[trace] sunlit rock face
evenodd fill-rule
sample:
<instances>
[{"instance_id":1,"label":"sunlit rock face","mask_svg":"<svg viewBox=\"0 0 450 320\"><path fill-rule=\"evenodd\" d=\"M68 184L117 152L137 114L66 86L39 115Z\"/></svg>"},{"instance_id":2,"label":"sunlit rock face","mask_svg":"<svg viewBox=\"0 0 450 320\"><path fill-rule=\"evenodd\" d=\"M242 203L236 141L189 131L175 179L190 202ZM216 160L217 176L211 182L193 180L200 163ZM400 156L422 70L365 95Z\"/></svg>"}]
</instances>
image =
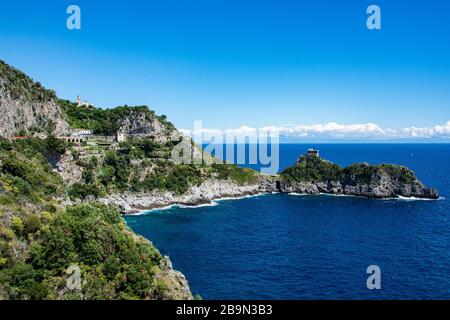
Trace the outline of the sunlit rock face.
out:
<instances>
[{"instance_id":1,"label":"sunlit rock face","mask_svg":"<svg viewBox=\"0 0 450 320\"><path fill-rule=\"evenodd\" d=\"M69 127L64 117L54 92L46 89L21 72L0 61L0 136L10 138L25 132L32 132L40 134L45 134L52 131L55 135L63 135L67 133Z\"/></svg>"}]
</instances>

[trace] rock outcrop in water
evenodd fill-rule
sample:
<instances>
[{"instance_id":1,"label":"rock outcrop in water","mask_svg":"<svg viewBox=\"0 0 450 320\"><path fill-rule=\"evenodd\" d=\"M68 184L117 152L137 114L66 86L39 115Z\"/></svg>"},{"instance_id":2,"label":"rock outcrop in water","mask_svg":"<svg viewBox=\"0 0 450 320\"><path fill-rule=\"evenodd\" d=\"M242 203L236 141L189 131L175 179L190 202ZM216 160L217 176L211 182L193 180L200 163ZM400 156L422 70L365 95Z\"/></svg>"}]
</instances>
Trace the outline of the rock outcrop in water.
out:
<instances>
[{"instance_id":1,"label":"rock outcrop in water","mask_svg":"<svg viewBox=\"0 0 450 320\"><path fill-rule=\"evenodd\" d=\"M278 180L272 182L272 188L281 192L294 193L314 194L323 193L348 195L379 199L386 198L409 197L432 199L439 199L437 189L425 187L415 176L414 172L407 168L402 166L389 164L375 165L370 165L366 163L359 163L343 168L326 160L321 159L317 156L303 155L299 159L295 165L283 171Z\"/></svg>"}]
</instances>

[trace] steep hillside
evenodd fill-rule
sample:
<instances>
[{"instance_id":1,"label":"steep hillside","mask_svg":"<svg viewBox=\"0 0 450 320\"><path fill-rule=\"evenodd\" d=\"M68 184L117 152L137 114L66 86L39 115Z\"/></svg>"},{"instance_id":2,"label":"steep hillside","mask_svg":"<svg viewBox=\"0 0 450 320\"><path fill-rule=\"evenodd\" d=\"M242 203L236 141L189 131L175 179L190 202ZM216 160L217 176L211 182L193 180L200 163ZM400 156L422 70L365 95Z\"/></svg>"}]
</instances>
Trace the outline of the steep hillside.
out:
<instances>
[{"instance_id":1,"label":"steep hillside","mask_svg":"<svg viewBox=\"0 0 450 320\"><path fill-rule=\"evenodd\" d=\"M69 127L93 129L98 134L115 136L116 132L135 136L134 144L141 145L148 156L156 146L166 153L173 144L169 141L173 126L162 117L157 116L145 107L122 107L106 110L89 107L83 109L72 103L59 100L53 91L44 88L21 72L1 62L0 67L0 283L0 299L193 299L186 278L172 267L169 258L164 256L147 240L137 236L125 226L117 206L107 206L95 201L78 202L79 196L73 187L68 188L66 171L70 171L73 176L68 180L81 179L86 182L94 169L91 165L98 160L98 168L105 171L100 174L105 183L101 190L106 193L126 187L130 181L123 174L131 171L130 157L125 158L116 150L110 150L98 147L94 156L87 153L83 158L80 154L84 147L65 142L56 136L70 134ZM92 177L93 181L81 185L89 198L95 200L97 178ZM80 268L81 283L74 287L69 285L74 268ZM17 135L36 136L12 141L7 139ZM69 194L73 196L76 201L70 202ZM141 139L136 133L145 135ZM163 141L169 142L165 148Z\"/></svg>"},{"instance_id":2,"label":"steep hillside","mask_svg":"<svg viewBox=\"0 0 450 320\"><path fill-rule=\"evenodd\" d=\"M159 143L164 143L170 140L173 134L178 134L173 124L167 121L165 116L158 116L146 106L120 106L113 108L105 109L97 108L91 105L84 106L79 106L75 103L67 100L59 100L59 104L61 105L65 118L72 128L91 129L93 133L98 135L113 136L117 133L125 134L125 136L152 136L155 141Z\"/></svg>"},{"instance_id":3,"label":"steep hillside","mask_svg":"<svg viewBox=\"0 0 450 320\"><path fill-rule=\"evenodd\" d=\"M54 91L46 89L38 82L35 82L23 73L0 60L0 137L12 137L16 135L28 135L34 132L52 132L57 135L66 133L68 125L64 118L56 96Z\"/></svg>"},{"instance_id":4,"label":"steep hillside","mask_svg":"<svg viewBox=\"0 0 450 320\"><path fill-rule=\"evenodd\" d=\"M66 152L67 144L51 136L43 140L35 138L10 142L0 138L0 299L192 299L187 282L182 274L173 270L167 257L163 257L153 245L145 239L138 237L124 224L117 207L106 206L93 201L64 207L60 204L66 197L66 189L59 175L54 173L48 159ZM82 281L79 286L72 287L67 285L70 281L69 267L79 268Z\"/></svg>"}]
</instances>

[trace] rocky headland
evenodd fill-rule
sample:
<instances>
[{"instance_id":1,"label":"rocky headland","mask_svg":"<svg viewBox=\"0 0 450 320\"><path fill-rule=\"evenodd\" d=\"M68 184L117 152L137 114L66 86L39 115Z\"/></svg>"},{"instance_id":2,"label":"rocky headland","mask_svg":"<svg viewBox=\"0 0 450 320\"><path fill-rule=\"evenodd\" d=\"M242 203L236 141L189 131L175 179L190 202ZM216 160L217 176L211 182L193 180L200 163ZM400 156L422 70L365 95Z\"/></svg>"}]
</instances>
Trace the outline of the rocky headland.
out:
<instances>
[{"instance_id":1,"label":"rocky headland","mask_svg":"<svg viewBox=\"0 0 450 320\"><path fill-rule=\"evenodd\" d=\"M224 198L237 198L250 195L269 193L293 193L314 195L319 194L328 194L354 196L376 199L384 199L404 197L408 198L431 199L438 199L439 195L436 189L427 187L417 179L412 171L406 167L395 165L370 165L366 163L360 163L344 168L315 156L302 155L294 166L288 168L278 175L258 175L257 181L241 185L231 180L207 179L200 184L192 186L181 196L168 191L163 192L157 191L138 193L129 192L112 194L99 200L104 203L118 205L123 214L128 214L175 205L193 206L211 203L212 201Z\"/></svg>"},{"instance_id":2,"label":"rocky headland","mask_svg":"<svg viewBox=\"0 0 450 320\"><path fill-rule=\"evenodd\" d=\"M375 199L397 198L401 197L431 199L438 199L439 195L436 189L427 187L417 179L413 171L403 166L392 164L371 165L366 163L356 163L343 168L329 161L322 159L316 155L309 155L307 154L300 157L295 165L284 170L281 175L281 179L276 182L277 188L280 192L312 194L324 193L340 195L358 196Z\"/></svg>"}]
</instances>

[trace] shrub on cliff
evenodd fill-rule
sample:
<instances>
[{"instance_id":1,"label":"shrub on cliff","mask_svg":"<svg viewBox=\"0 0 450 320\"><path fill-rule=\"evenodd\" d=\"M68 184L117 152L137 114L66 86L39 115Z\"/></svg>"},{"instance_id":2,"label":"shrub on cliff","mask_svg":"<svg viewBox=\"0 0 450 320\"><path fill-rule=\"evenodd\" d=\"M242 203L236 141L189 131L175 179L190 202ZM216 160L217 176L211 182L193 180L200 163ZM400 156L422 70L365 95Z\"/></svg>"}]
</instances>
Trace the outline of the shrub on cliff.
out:
<instances>
[{"instance_id":1,"label":"shrub on cliff","mask_svg":"<svg viewBox=\"0 0 450 320\"><path fill-rule=\"evenodd\" d=\"M78 198L79 199L97 198L100 194L100 189L98 185L93 183L85 184L87 183L81 183L77 182L72 185L68 188L68 194L70 198L74 200Z\"/></svg>"},{"instance_id":2,"label":"shrub on cliff","mask_svg":"<svg viewBox=\"0 0 450 320\"><path fill-rule=\"evenodd\" d=\"M409 169L405 167L401 166L388 164L376 165L369 165L365 163L357 163L349 166L343 169L346 181L351 184L358 183L363 183L367 184L373 181L376 177L384 174L389 176L392 180L402 184L410 184L415 182L416 178L413 172Z\"/></svg>"},{"instance_id":3,"label":"shrub on cliff","mask_svg":"<svg viewBox=\"0 0 450 320\"><path fill-rule=\"evenodd\" d=\"M197 167L193 165L175 165L165 178L164 184L164 188L175 193L179 195L185 193L188 189L190 185L199 185L202 181L201 173Z\"/></svg>"},{"instance_id":4,"label":"shrub on cliff","mask_svg":"<svg viewBox=\"0 0 450 320\"><path fill-rule=\"evenodd\" d=\"M325 182L332 181L340 181L342 177L343 173L342 168L337 165L330 162L314 156L303 156L298 160L297 164L284 170L282 173L283 178L288 181L295 181L299 182L304 181Z\"/></svg>"},{"instance_id":5,"label":"shrub on cliff","mask_svg":"<svg viewBox=\"0 0 450 320\"><path fill-rule=\"evenodd\" d=\"M154 111L150 110L147 106L120 106L113 108L105 109L97 108L93 106L80 106L68 100L58 100L66 116L66 119L70 126L76 128L91 129L95 134L104 135L115 135L120 127L120 122L124 119L130 116L131 113L135 112L143 114L147 120L157 119L160 122L170 131L174 129L173 124L168 121L165 116L157 116Z\"/></svg>"},{"instance_id":6,"label":"shrub on cliff","mask_svg":"<svg viewBox=\"0 0 450 320\"><path fill-rule=\"evenodd\" d=\"M211 169L212 173L216 175L218 179L224 180L229 179L241 185L249 183L253 183L257 182L258 178L257 173L255 170L247 168L242 168L236 165L232 164L212 164Z\"/></svg>"},{"instance_id":7,"label":"shrub on cliff","mask_svg":"<svg viewBox=\"0 0 450 320\"><path fill-rule=\"evenodd\" d=\"M295 165L284 170L281 175L286 182L327 182L331 181L340 182L345 185L368 184L372 183L384 175L388 176L393 181L402 184L411 184L417 182L415 175L411 170L403 166L387 164L375 165L370 165L366 163L355 163L343 168L329 161L313 156L301 156Z\"/></svg>"},{"instance_id":8,"label":"shrub on cliff","mask_svg":"<svg viewBox=\"0 0 450 320\"><path fill-rule=\"evenodd\" d=\"M8 144L3 143L0 147L0 183L12 194L18 198L29 197L35 199L52 196L59 196L64 190L60 177L52 172L52 169L43 154L48 151L45 140L44 144L38 145L33 138L28 141L19 141Z\"/></svg>"},{"instance_id":9,"label":"shrub on cliff","mask_svg":"<svg viewBox=\"0 0 450 320\"><path fill-rule=\"evenodd\" d=\"M68 207L66 212L56 215L39 238L35 238L29 242L28 258L24 261L11 260L8 267L0 267L0 291L10 299L37 299L65 297L82 297L90 299L151 298L156 298L156 291L157 283L153 274L153 268L159 264L162 258L158 251L148 242L132 236L124 224L117 209L95 203L91 203ZM81 291L71 290L65 287L67 278L66 269L72 265L79 266L81 270L81 276L82 282ZM22 230L33 232L40 225L35 221L30 223L26 222Z\"/></svg>"},{"instance_id":10,"label":"shrub on cliff","mask_svg":"<svg viewBox=\"0 0 450 320\"><path fill-rule=\"evenodd\" d=\"M0 75L5 83L4 87L8 90L12 98L15 99L23 98L31 102L45 102L56 98L56 94L53 90L49 90L45 88L38 82L34 82L32 79L22 72L8 65L4 61L0 60Z\"/></svg>"}]
</instances>

